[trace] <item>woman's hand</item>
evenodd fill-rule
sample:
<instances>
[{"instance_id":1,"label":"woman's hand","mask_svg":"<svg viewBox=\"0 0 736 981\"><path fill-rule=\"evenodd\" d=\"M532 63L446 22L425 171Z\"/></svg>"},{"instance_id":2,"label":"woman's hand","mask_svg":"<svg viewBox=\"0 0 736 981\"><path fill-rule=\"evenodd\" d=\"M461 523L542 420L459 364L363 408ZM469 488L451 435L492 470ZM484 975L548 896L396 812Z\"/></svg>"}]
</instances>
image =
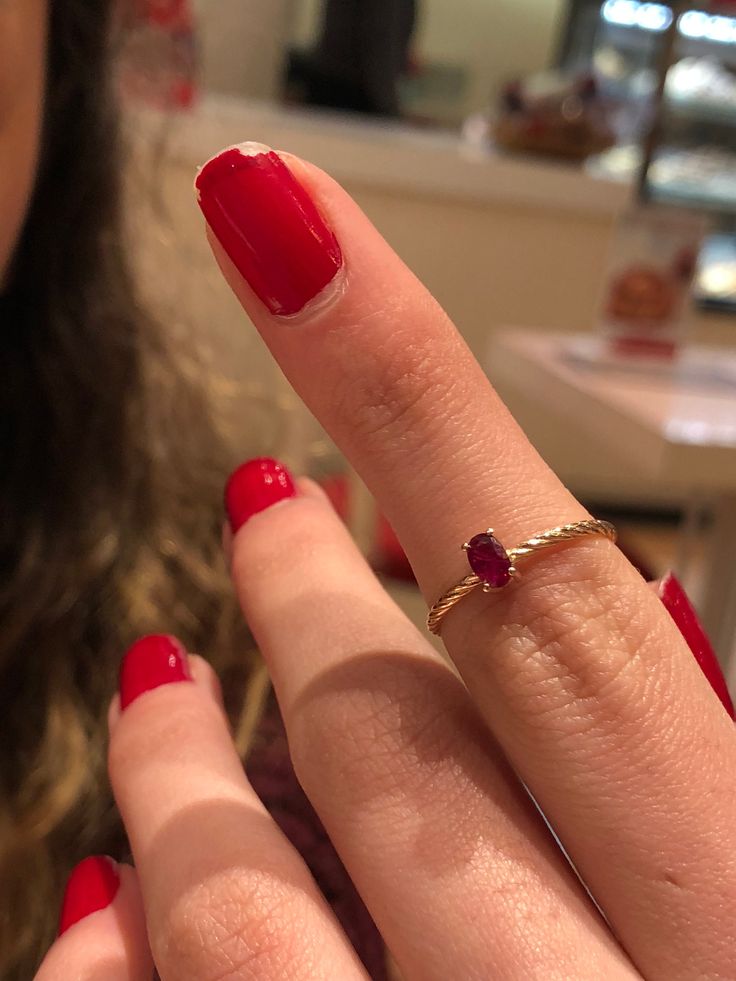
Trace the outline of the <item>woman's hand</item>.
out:
<instances>
[{"instance_id":1,"label":"woman's hand","mask_svg":"<svg viewBox=\"0 0 736 981\"><path fill-rule=\"evenodd\" d=\"M530 558L517 581L490 595L477 589L449 612L442 634L462 681L384 593L319 489L264 461L241 468L228 484L234 579L245 614L268 664L287 729L295 769L407 981L500 979L736 979L736 741L732 723L663 605L614 546L601 538L577 541ZM428 605L469 570L458 545L490 524L509 547L541 531L588 515L543 463L508 414L451 323L342 190L315 167L248 146L208 164L197 183L215 254L226 277L289 379L363 477L406 548ZM48 954L38 980L145 978L148 943L163 981L358 979L366 976L302 863L250 789L230 740L216 681L207 665L161 637L136 645L123 664L121 698L111 709L110 775L132 848L137 873L125 868L106 888L113 904L70 925ZM522 783L538 803L607 920L601 916L557 846Z\"/></svg>"}]
</instances>

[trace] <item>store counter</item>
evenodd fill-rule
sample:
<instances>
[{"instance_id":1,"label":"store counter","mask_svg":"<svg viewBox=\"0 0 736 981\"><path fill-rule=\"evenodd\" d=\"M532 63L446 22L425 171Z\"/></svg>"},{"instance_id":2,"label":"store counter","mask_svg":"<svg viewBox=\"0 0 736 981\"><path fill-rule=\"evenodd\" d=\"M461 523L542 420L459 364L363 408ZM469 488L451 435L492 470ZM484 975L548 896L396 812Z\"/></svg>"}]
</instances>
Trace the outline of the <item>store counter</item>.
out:
<instances>
[{"instance_id":1,"label":"store counter","mask_svg":"<svg viewBox=\"0 0 736 981\"><path fill-rule=\"evenodd\" d=\"M482 206L491 203L614 217L630 196L626 182L605 178L568 164L500 154L492 148L475 147L453 133L341 113L286 107L225 96L208 96L191 111L163 119L157 112L136 112L133 135L147 140L159 134L163 122L170 154L195 166L229 144L251 139L301 156L326 170L341 183L382 188L393 193L435 197Z\"/></svg>"},{"instance_id":2,"label":"store counter","mask_svg":"<svg viewBox=\"0 0 736 981\"><path fill-rule=\"evenodd\" d=\"M663 493L678 492L696 511L710 515L710 529L705 546L705 565L699 589L702 619L722 661L730 668L730 682L736 681L736 467L736 354L693 348L675 365L655 364L649 369L639 364L596 362L593 340L515 329L497 333L488 356L489 373L504 391L513 410L517 395L538 401L536 417L526 420L526 431L558 473L576 483L597 482L604 501L603 481L607 472L616 468L635 496L642 483ZM679 553L685 558L694 541L684 541ZM621 499L618 489L613 499Z\"/></svg>"}]
</instances>

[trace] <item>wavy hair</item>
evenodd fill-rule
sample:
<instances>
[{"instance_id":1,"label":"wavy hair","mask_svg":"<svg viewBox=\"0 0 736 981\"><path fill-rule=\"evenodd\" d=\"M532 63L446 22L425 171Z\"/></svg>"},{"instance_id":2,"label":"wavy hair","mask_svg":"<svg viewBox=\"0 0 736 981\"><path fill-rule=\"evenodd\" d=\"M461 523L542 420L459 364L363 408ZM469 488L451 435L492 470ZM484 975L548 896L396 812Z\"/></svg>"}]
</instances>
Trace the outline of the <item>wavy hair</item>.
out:
<instances>
[{"instance_id":1,"label":"wavy hair","mask_svg":"<svg viewBox=\"0 0 736 981\"><path fill-rule=\"evenodd\" d=\"M70 866L91 852L105 851L121 858L127 850L105 778L105 716L121 653L136 636L149 631L175 631L190 649L212 653L219 669L231 667L238 630L220 546L222 482L231 460L212 419L206 395L138 302L123 248L118 125L108 69L112 0L49 0L48 68L41 158L31 205L12 263L7 294L0 299L0 687L3 751L0 757L0 974L4 981L27 981L53 935L60 894ZM234 677L226 687L236 702L244 690ZM241 657L237 673L244 682L250 660Z\"/></svg>"}]
</instances>

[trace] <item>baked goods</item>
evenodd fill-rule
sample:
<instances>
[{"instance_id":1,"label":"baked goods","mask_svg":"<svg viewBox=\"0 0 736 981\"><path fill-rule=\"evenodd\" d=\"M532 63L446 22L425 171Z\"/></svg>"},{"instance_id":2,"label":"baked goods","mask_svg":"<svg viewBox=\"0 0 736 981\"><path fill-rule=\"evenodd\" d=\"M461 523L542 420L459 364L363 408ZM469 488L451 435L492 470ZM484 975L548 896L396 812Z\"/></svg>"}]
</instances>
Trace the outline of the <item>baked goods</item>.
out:
<instances>
[{"instance_id":1,"label":"baked goods","mask_svg":"<svg viewBox=\"0 0 736 981\"><path fill-rule=\"evenodd\" d=\"M494 134L497 144L509 150L550 155L568 159L581 160L592 154L599 153L613 145L615 138L607 117L607 111L600 97L594 75L583 75L572 79L550 74L523 81L516 80L506 85L502 93L500 109L495 123Z\"/></svg>"}]
</instances>

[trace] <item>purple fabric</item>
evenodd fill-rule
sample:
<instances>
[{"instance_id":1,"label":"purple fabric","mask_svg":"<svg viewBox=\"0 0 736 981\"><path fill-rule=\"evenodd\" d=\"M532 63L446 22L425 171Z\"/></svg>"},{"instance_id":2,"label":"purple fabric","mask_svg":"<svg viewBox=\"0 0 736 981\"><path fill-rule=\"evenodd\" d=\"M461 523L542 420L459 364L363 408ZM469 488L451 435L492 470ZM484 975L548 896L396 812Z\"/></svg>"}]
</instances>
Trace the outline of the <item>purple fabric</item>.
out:
<instances>
[{"instance_id":1,"label":"purple fabric","mask_svg":"<svg viewBox=\"0 0 736 981\"><path fill-rule=\"evenodd\" d=\"M285 732L276 702L272 697L258 731L246 765L246 771L253 787L276 822L303 858L373 981L388 981L385 946L378 931L320 821L298 782L291 764Z\"/></svg>"}]
</instances>

